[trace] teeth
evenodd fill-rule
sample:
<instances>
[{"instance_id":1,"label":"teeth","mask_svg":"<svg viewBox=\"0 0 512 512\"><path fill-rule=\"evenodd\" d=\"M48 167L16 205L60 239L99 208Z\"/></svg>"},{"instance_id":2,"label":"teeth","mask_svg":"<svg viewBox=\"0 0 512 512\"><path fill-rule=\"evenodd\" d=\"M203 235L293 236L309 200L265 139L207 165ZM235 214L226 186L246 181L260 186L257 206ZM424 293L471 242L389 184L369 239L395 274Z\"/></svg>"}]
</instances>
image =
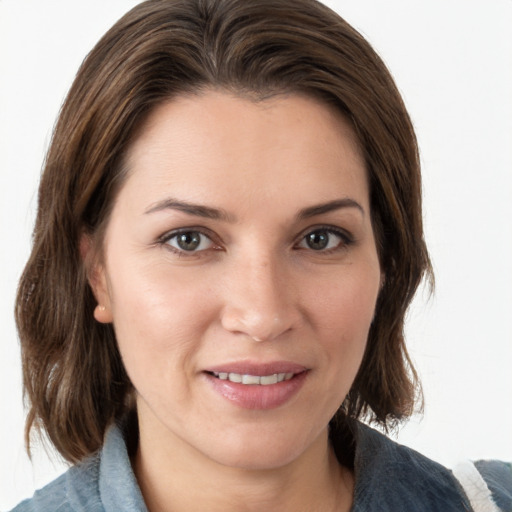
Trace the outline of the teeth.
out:
<instances>
[{"instance_id":1,"label":"teeth","mask_svg":"<svg viewBox=\"0 0 512 512\"><path fill-rule=\"evenodd\" d=\"M228 376L228 380L230 380L232 382L238 383L242 383L243 381L243 376L239 374L231 373Z\"/></svg>"},{"instance_id":2,"label":"teeth","mask_svg":"<svg viewBox=\"0 0 512 512\"><path fill-rule=\"evenodd\" d=\"M263 376L245 375L234 373L221 372L219 373L213 372L213 375L221 380L228 380L235 383L241 383L247 385L270 385L289 380L294 376L294 373L281 373Z\"/></svg>"},{"instance_id":3,"label":"teeth","mask_svg":"<svg viewBox=\"0 0 512 512\"><path fill-rule=\"evenodd\" d=\"M260 379L260 383L261 385L265 385L276 384L278 381L278 375L276 374L272 374L274 375L265 376L261 376Z\"/></svg>"},{"instance_id":4,"label":"teeth","mask_svg":"<svg viewBox=\"0 0 512 512\"><path fill-rule=\"evenodd\" d=\"M260 377L256 376L248 375L243 375L242 378L242 383L244 384L251 385L255 385L260 384ZM230 374L230 380L231 378L231 374ZM238 375L235 377L238 378Z\"/></svg>"}]
</instances>

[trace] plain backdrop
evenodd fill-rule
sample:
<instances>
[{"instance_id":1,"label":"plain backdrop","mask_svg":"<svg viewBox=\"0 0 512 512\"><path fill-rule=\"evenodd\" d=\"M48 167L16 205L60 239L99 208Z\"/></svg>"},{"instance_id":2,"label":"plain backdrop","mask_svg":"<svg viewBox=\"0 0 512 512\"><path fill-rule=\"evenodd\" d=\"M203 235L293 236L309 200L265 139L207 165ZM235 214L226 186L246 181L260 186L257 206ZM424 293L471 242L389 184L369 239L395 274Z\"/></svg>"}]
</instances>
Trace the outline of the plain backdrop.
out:
<instances>
[{"instance_id":1,"label":"plain backdrop","mask_svg":"<svg viewBox=\"0 0 512 512\"><path fill-rule=\"evenodd\" d=\"M420 292L410 313L407 328L409 347L423 382L426 406L424 415L413 418L398 436L398 440L449 466L466 458L496 458L512 460L512 11L512 0L331 0L326 2L365 35L388 64L404 97L417 130L423 166L426 234L436 272L437 292L430 301ZM48 457L42 448L36 448L32 464L27 460L23 445L24 411L22 405L19 347L12 314L17 281L29 252L40 169L58 111L81 60L113 22L137 2L128 0L90 0L83 2L64 0L0 0L0 329L0 510L8 509L63 471L65 466L55 458Z\"/></svg>"}]
</instances>

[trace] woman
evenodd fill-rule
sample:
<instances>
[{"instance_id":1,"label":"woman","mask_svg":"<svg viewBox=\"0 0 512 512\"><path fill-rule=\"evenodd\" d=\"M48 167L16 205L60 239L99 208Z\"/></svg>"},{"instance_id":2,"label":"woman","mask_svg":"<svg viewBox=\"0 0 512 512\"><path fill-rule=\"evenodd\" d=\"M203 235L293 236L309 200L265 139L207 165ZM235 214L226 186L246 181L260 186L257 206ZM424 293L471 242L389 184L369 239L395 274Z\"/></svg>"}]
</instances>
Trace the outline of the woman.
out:
<instances>
[{"instance_id":1,"label":"woman","mask_svg":"<svg viewBox=\"0 0 512 512\"><path fill-rule=\"evenodd\" d=\"M404 314L423 275L432 276L422 233L419 164L412 125L389 73L365 40L335 14L314 1L150 2L139 5L110 30L86 59L68 96L57 125L41 183L33 251L20 284L16 317L22 341L25 387L32 405L26 427L43 429L60 453L76 466L18 510L262 510L471 510L469 500L449 470L395 444L357 421L365 417L388 428L412 413L418 385L402 337ZM506 506L509 493L489 480L495 500Z\"/></svg>"}]
</instances>

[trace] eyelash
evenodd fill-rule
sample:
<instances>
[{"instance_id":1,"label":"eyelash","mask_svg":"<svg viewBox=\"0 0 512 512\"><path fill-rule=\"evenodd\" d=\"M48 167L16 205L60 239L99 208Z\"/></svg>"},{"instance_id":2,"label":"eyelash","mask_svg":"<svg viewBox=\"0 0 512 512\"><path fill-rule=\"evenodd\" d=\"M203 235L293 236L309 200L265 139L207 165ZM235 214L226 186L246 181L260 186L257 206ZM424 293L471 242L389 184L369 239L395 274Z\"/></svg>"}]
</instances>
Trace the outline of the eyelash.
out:
<instances>
[{"instance_id":1,"label":"eyelash","mask_svg":"<svg viewBox=\"0 0 512 512\"><path fill-rule=\"evenodd\" d=\"M165 247L174 253L181 257L200 257L205 251L212 250L220 250L221 246L215 241L213 235L201 228L184 228L172 231L165 234L158 239L157 243ZM351 234L344 230L330 226L315 226L302 233L298 238L298 240L294 245L295 250L308 250L314 253L326 255L345 250L350 246L354 244L355 241ZM181 235L185 235L198 234L200 238L204 237L208 239L211 245L205 249L187 251L187 250L172 246L169 242ZM316 250L309 247L299 247L299 244L303 243L307 244L306 237L320 232L324 232L330 236L333 235L339 238L340 242L334 247ZM200 239L198 247L205 241Z\"/></svg>"},{"instance_id":2,"label":"eyelash","mask_svg":"<svg viewBox=\"0 0 512 512\"><path fill-rule=\"evenodd\" d=\"M307 236L315 233L324 232L330 235L334 235L340 239L339 243L334 247L323 250L315 250L310 247L298 248L298 250L303 250L301 249L309 250L314 253L326 255L345 250L349 247L354 244L355 241L352 235L346 231L332 226L323 226L322 225L311 228L299 236L299 243L305 242Z\"/></svg>"},{"instance_id":3,"label":"eyelash","mask_svg":"<svg viewBox=\"0 0 512 512\"><path fill-rule=\"evenodd\" d=\"M193 228L183 228L169 232L160 237L157 241L158 244L166 247L167 249L181 257L197 257L207 250L211 249L216 250L220 250L220 245L214 241L214 237L208 232L204 230L204 228ZM174 239L176 239L181 235L185 235L188 234L199 234L201 238L205 238L209 240L212 245L206 249L202 249L198 251L194 250L189 251L172 246L169 242ZM203 240L199 243L202 244Z\"/></svg>"}]
</instances>

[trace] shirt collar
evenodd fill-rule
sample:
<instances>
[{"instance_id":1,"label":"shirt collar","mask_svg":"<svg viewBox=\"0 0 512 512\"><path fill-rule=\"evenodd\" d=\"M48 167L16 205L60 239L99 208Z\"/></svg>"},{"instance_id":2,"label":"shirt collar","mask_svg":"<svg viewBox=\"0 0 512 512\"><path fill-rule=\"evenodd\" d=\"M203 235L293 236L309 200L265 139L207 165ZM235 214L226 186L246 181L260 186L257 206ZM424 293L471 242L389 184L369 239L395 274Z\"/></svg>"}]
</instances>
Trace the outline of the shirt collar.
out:
<instances>
[{"instance_id":1,"label":"shirt collar","mask_svg":"<svg viewBox=\"0 0 512 512\"><path fill-rule=\"evenodd\" d=\"M118 426L114 425L107 432L103 449L101 454L101 458L99 476L99 491L102 502L106 512L117 512L121 510L127 512L148 512L141 492L132 469L131 463L128 455L123 432Z\"/></svg>"}]
</instances>

